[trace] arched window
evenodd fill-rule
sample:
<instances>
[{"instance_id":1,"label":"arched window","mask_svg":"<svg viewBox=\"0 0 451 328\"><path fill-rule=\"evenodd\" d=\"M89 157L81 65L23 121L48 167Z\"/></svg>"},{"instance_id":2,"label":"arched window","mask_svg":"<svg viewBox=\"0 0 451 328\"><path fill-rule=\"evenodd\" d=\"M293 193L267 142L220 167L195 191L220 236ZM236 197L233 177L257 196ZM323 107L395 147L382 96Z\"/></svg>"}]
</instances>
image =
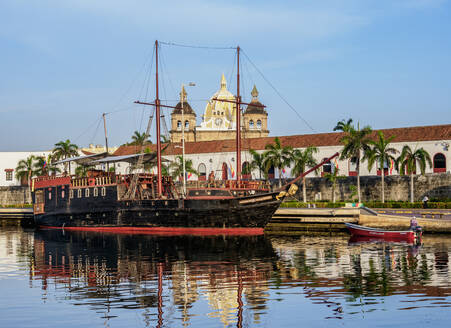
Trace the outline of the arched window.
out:
<instances>
[{"instance_id":1,"label":"arched window","mask_svg":"<svg viewBox=\"0 0 451 328\"><path fill-rule=\"evenodd\" d=\"M177 130L181 130L181 124L182 124L180 120L178 121L177 122Z\"/></svg>"},{"instance_id":2,"label":"arched window","mask_svg":"<svg viewBox=\"0 0 451 328\"><path fill-rule=\"evenodd\" d=\"M433 160L433 169L434 173L439 173L446 172L446 159L445 155L441 153L438 153L434 155Z\"/></svg>"},{"instance_id":3,"label":"arched window","mask_svg":"<svg viewBox=\"0 0 451 328\"><path fill-rule=\"evenodd\" d=\"M189 130L189 122L190 121L186 120L184 126L185 126L185 130Z\"/></svg>"},{"instance_id":4,"label":"arched window","mask_svg":"<svg viewBox=\"0 0 451 328\"><path fill-rule=\"evenodd\" d=\"M222 165L222 180L227 180L228 178L228 167L226 163L224 162Z\"/></svg>"},{"instance_id":5,"label":"arched window","mask_svg":"<svg viewBox=\"0 0 451 328\"><path fill-rule=\"evenodd\" d=\"M257 129L261 129L262 127L262 121L261 120L257 120Z\"/></svg>"},{"instance_id":6,"label":"arched window","mask_svg":"<svg viewBox=\"0 0 451 328\"><path fill-rule=\"evenodd\" d=\"M251 120L249 122L249 128L252 129L254 128L254 122L255 121Z\"/></svg>"},{"instance_id":7,"label":"arched window","mask_svg":"<svg viewBox=\"0 0 451 328\"><path fill-rule=\"evenodd\" d=\"M202 164L199 164L198 169L199 174L198 176L198 180L205 181L206 179L206 165L204 163L200 163Z\"/></svg>"},{"instance_id":8,"label":"arched window","mask_svg":"<svg viewBox=\"0 0 451 328\"><path fill-rule=\"evenodd\" d=\"M321 177L322 176L323 176L328 173L332 173L332 163L329 161L325 163L322 167ZM323 160L327 159L328 158L324 158Z\"/></svg>"}]
</instances>

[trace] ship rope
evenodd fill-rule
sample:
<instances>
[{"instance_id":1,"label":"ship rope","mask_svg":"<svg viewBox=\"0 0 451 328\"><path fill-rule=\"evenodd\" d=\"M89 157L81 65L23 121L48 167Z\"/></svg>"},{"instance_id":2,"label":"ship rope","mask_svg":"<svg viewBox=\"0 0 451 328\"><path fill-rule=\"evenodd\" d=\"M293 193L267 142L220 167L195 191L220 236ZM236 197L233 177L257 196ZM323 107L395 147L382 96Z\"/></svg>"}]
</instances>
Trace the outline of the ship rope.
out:
<instances>
[{"instance_id":1,"label":"ship rope","mask_svg":"<svg viewBox=\"0 0 451 328\"><path fill-rule=\"evenodd\" d=\"M265 81L273 90L280 98L304 123L310 130L317 133L317 132L299 113L286 99L266 77L251 60L247 55L245 51L241 49L243 54L245 57Z\"/></svg>"}]
</instances>

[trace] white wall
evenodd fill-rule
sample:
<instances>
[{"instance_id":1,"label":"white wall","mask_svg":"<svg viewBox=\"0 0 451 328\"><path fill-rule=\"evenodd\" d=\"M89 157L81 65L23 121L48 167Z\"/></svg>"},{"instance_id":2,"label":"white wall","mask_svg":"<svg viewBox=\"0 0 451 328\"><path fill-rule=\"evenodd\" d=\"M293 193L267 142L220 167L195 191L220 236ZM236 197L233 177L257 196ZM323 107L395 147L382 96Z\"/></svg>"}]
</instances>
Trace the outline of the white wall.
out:
<instances>
[{"instance_id":1,"label":"white wall","mask_svg":"<svg viewBox=\"0 0 451 328\"><path fill-rule=\"evenodd\" d=\"M50 151L38 151L34 152L0 152L0 186L17 186L21 183L15 178L16 169L17 165L20 160L25 159L31 155L39 156L43 156L47 157L48 154L50 154ZM6 181L6 174L5 169L13 169L13 181Z\"/></svg>"}]
</instances>

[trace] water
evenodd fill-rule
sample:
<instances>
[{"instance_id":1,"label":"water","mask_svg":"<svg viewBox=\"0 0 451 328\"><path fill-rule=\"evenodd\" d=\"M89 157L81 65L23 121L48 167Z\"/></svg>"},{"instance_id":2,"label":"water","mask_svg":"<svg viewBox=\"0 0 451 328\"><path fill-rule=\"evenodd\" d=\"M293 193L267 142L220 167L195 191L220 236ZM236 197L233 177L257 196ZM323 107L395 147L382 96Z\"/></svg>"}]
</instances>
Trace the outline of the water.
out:
<instances>
[{"instance_id":1,"label":"water","mask_svg":"<svg viewBox=\"0 0 451 328\"><path fill-rule=\"evenodd\" d=\"M421 247L387 244L360 244L348 245L348 236L320 237L316 236L286 237L256 236L249 237L223 236L212 237L103 234L53 231L26 231L16 228L1 228L0 236L0 327L101 327L299 327L378 327L447 326L451 317L451 270L449 264L451 248L451 236L426 236Z\"/></svg>"}]
</instances>

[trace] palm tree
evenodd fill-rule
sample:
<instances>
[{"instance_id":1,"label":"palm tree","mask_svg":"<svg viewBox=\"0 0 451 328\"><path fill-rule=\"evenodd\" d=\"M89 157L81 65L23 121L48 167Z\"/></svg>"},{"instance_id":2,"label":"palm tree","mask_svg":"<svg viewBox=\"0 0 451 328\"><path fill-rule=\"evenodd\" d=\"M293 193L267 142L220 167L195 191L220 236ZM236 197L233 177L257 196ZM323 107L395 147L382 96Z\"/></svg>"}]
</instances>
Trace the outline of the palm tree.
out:
<instances>
[{"instance_id":1,"label":"palm tree","mask_svg":"<svg viewBox=\"0 0 451 328\"><path fill-rule=\"evenodd\" d=\"M76 167L75 172L76 176L81 177L86 177L88 171L93 169L96 167L92 166L80 165ZM114 170L114 168L113 167L109 168Z\"/></svg>"},{"instance_id":2,"label":"palm tree","mask_svg":"<svg viewBox=\"0 0 451 328\"><path fill-rule=\"evenodd\" d=\"M349 118L347 122L344 118L343 120L339 121L334 128L333 131L338 131L349 132L353 126L352 124L353 120Z\"/></svg>"},{"instance_id":3,"label":"palm tree","mask_svg":"<svg viewBox=\"0 0 451 328\"><path fill-rule=\"evenodd\" d=\"M314 159L313 154L318 152L317 148L313 146L308 146L304 151L300 149L293 150L292 155L292 161L294 162L294 166L292 170L292 175L296 177L304 173L307 167L314 167L319 163ZM306 180L305 175L302 180L303 198L303 202L306 203Z\"/></svg>"},{"instance_id":4,"label":"palm tree","mask_svg":"<svg viewBox=\"0 0 451 328\"><path fill-rule=\"evenodd\" d=\"M265 172L268 172L269 168L272 166L278 169L279 175L279 187L283 186L282 185L281 178L281 174L284 167L289 166L292 159L291 155L292 147L286 146L282 146L279 138L277 136L274 140L275 144L267 144L265 147L266 151L264 152L265 164Z\"/></svg>"},{"instance_id":5,"label":"palm tree","mask_svg":"<svg viewBox=\"0 0 451 328\"><path fill-rule=\"evenodd\" d=\"M135 130L133 135L132 136L132 145L136 145L138 146L142 145L146 142L147 142L148 137L145 132L141 133L139 131Z\"/></svg>"},{"instance_id":6,"label":"palm tree","mask_svg":"<svg viewBox=\"0 0 451 328\"><path fill-rule=\"evenodd\" d=\"M164 144L167 143L168 143L170 142L170 138L165 135L161 135L160 138L160 142Z\"/></svg>"},{"instance_id":7,"label":"palm tree","mask_svg":"<svg viewBox=\"0 0 451 328\"><path fill-rule=\"evenodd\" d=\"M385 201L384 188L384 175L385 177L384 165L396 160L393 155L394 155L398 152L395 148L388 147L390 143L396 136L392 136L386 139L382 131L378 131L378 138L376 141L372 140L368 143L372 146L365 154L364 157L368 162L368 170L371 170L375 162L379 163L379 167L381 174L381 189L382 203L386 202Z\"/></svg>"},{"instance_id":8,"label":"palm tree","mask_svg":"<svg viewBox=\"0 0 451 328\"><path fill-rule=\"evenodd\" d=\"M176 160L169 165L169 172L170 170L172 178L174 179L182 177L183 179L183 156L179 155L177 157L176 155ZM187 173L191 173L197 175L198 175L198 173L193 167L193 165L192 160L189 159L185 161L185 172Z\"/></svg>"},{"instance_id":9,"label":"palm tree","mask_svg":"<svg viewBox=\"0 0 451 328\"><path fill-rule=\"evenodd\" d=\"M324 176L328 181L332 183L332 200L334 204L336 200L335 192L336 188L336 185L339 179L341 179L345 178L344 176L340 176L338 175L339 171L338 167L334 168L331 173L326 173Z\"/></svg>"},{"instance_id":10,"label":"palm tree","mask_svg":"<svg viewBox=\"0 0 451 328\"><path fill-rule=\"evenodd\" d=\"M30 185L30 180L35 174L34 167L35 155L31 155L25 159L20 160L17 165L15 172L16 179L22 182L23 180L27 181L27 185Z\"/></svg>"},{"instance_id":11,"label":"palm tree","mask_svg":"<svg viewBox=\"0 0 451 328\"><path fill-rule=\"evenodd\" d=\"M265 165L265 161L264 154L261 154L256 151L250 148L249 153L250 153L252 157L252 161L246 166L245 167L242 173L245 174L251 174L253 170L259 170L259 178L261 181L262 177L262 171L266 178Z\"/></svg>"},{"instance_id":12,"label":"palm tree","mask_svg":"<svg viewBox=\"0 0 451 328\"><path fill-rule=\"evenodd\" d=\"M396 168L402 176L406 173L410 174L410 202L414 203L414 176L416 171L417 163L419 167L422 175L425 175L426 164L429 164L430 167L432 167L432 162L429 153L422 148L417 149L413 151L408 145L405 145L402 150L400 155L396 161Z\"/></svg>"},{"instance_id":13,"label":"palm tree","mask_svg":"<svg viewBox=\"0 0 451 328\"><path fill-rule=\"evenodd\" d=\"M69 158L73 156L77 156L78 154L78 146L74 144L71 143L69 139L65 140L67 141L61 141L55 144L55 147L52 152L52 157L56 160L60 160ZM69 175L71 171L70 162L66 163L64 163L64 167L66 172L67 172L67 164L69 168Z\"/></svg>"},{"instance_id":14,"label":"palm tree","mask_svg":"<svg viewBox=\"0 0 451 328\"><path fill-rule=\"evenodd\" d=\"M47 157L43 156L39 156L35 158L34 168L37 176L41 176L46 175L58 173L61 171L58 167L52 165L53 159L53 157L50 153Z\"/></svg>"},{"instance_id":15,"label":"palm tree","mask_svg":"<svg viewBox=\"0 0 451 328\"><path fill-rule=\"evenodd\" d=\"M360 170L361 152L365 153L369 149L370 135L372 131L371 126L366 126L361 130L359 126L356 130L352 125L347 132L346 130L344 135L339 141L344 144L344 147L341 154L340 159L349 159L356 158L357 182L358 202L361 202L360 181Z\"/></svg>"}]
</instances>

